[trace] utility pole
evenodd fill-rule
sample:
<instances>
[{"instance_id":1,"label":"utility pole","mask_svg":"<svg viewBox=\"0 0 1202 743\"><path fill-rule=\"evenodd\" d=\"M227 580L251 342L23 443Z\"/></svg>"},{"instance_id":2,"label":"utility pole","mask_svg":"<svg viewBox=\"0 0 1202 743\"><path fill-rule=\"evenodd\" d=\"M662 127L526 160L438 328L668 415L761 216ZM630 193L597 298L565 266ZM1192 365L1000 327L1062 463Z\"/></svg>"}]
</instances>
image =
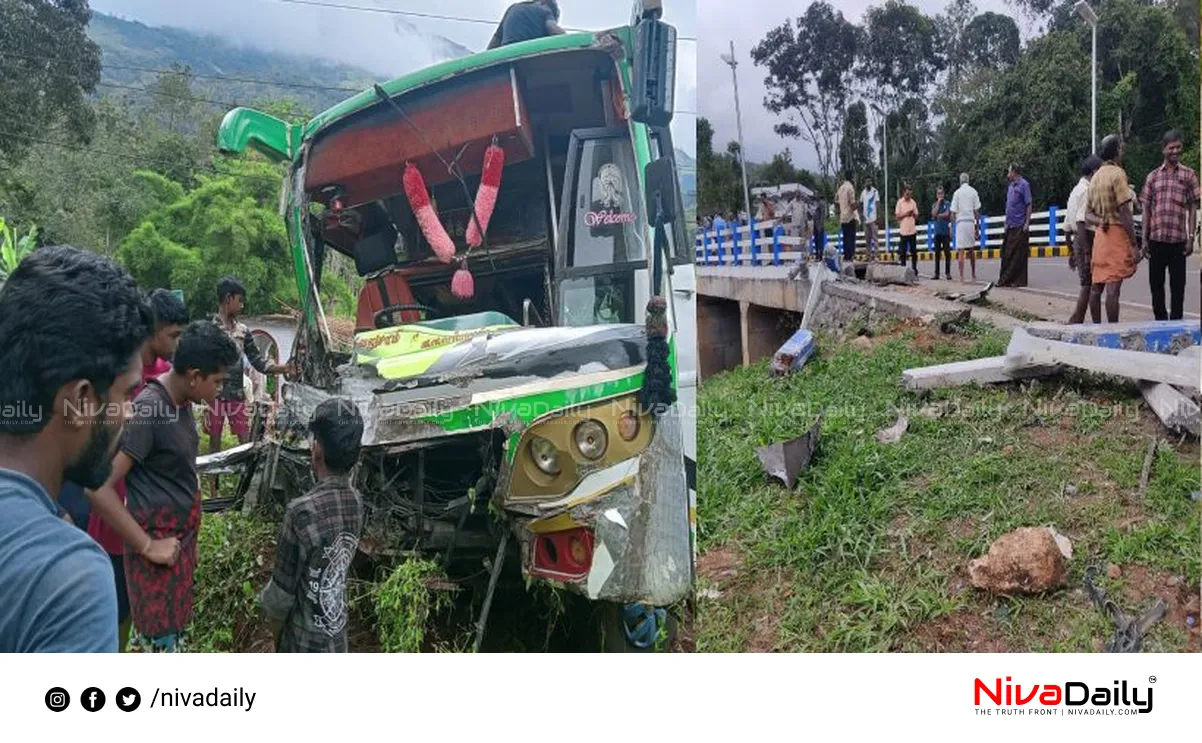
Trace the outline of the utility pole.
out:
<instances>
[{"instance_id":1,"label":"utility pole","mask_svg":"<svg viewBox=\"0 0 1202 743\"><path fill-rule=\"evenodd\" d=\"M1091 44L1092 48L1091 61L1091 135L1092 151L1096 153L1097 149L1097 65L1097 29L1098 17L1096 11L1084 0L1079 0L1073 7L1076 12L1091 28Z\"/></svg>"},{"instance_id":2,"label":"utility pole","mask_svg":"<svg viewBox=\"0 0 1202 743\"><path fill-rule=\"evenodd\" d=\"M734 53L733 39L730 43L730 55L721 55L722 61L731 67L733 80L740 155L740 161L742 176L745 208L749 218L752 214L750 204L750 199L746 168L746 155L744 143L737 79L737 67L738 63Z\"/></svg>"}]
</instances>

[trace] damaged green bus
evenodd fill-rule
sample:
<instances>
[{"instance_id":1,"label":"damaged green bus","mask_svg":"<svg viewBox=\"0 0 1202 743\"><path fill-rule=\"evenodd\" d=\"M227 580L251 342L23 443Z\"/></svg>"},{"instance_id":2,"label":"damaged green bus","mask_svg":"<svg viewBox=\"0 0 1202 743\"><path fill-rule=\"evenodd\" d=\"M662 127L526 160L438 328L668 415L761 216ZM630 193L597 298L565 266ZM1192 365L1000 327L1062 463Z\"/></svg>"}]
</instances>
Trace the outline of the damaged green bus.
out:
<instances>
[{"instance_id":1,"label":"damaged green bus","mask_svg":"<svg viewBox=\"0 0 1202 743\"><path fill-rule=\"evenodd\" d=\"M227 113L218 133L219 148L233 154L252 149L289 166L281 200L303 312L292 352L298 375L283 383L279 407L257 420L254 443L221 458L250 460L242 485L246 501L285 503L311 485L305 424L317 404L334 395L354 401L365 421L363 452L354 478L368 513L359 552L381 560L415 554L436 558L450 573L482 573L490 579L478 599L478 648L498 581L505 576L546 583L582 597L609 649L646 649L661 643L675 621L663 611L690 597L694 569L696 344L693 264L676 177L671 131L676 36L658 0L637 0L629 26L590 33L573 33L514 44L428 67L356 95L300 126L243 107ZM351 345L332 336L319 292L328 250L347 256L364 281Z\"/></svg>"}]
</instances>

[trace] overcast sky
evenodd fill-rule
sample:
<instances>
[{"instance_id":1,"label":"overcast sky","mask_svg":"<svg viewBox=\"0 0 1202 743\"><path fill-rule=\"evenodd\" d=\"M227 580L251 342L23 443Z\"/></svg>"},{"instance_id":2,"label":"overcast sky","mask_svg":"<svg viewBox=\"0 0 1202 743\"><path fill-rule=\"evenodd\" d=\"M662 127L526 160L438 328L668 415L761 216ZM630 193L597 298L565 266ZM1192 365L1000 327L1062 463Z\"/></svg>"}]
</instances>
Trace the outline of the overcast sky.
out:
<instances>
[{"instance_id":1,"label":"overcast sky","mask_svg":"<svg viewBox=\"0 0 1202 743\"><path fill-rule=\"evenodd\" d=\"M739 88L745 143L749 160L763 163L787 147L791 148L794 164L817 170L817 161L811 145L799 139L784 139L774 134L773 125L782 120L763 108L765 68L754 66L749 51L774 27L803 15L812 0L796 0L781 3L755 0L756 12L748 12L749 0L696 0L698 13L698 79L705 82L696 109L713 123L715 149L723 151L727 142L738 139L731 70L718 56L729 51L729 43L733 41L738 62ZM830 3L854 23L861 23L866 8L883 4L883 0L834 0ZM1015 17L1024 38L1030 34L1030 23L1017 16L1004 0L973 0L979 12L992 11ZM908 0L931 17L942 12L950 0Z\"/></svg>"},{"instance_id":2,"label":"overcast sky","mask_svg":"<svg viewBox=\"0 0 1202 743\"><path fill-rule=\"evenodd\" d=\"M420 39L398 36L394 24L399 16L368 12L292 4L275 0L90 0L92 9L154 26L171 26L218 35L232 42L269 50L326 57L395 77L436 61ZM490 21L484 24L403 16L403 20L425 34L440 35L474 50L484 50L509 0L324 0L333 4L376 7ZM560 0L562 26L583 29L601 29L629 24L633 3L626 0ZM678 43L677 110L696 111L696 43L682 40ZM696 38L696 9L693 0L666 0L665 20L677 27L680 36ZM678 114L673 125L676 145L691 153L695 150L695 116Z\"/></svg>"}]
</instances>

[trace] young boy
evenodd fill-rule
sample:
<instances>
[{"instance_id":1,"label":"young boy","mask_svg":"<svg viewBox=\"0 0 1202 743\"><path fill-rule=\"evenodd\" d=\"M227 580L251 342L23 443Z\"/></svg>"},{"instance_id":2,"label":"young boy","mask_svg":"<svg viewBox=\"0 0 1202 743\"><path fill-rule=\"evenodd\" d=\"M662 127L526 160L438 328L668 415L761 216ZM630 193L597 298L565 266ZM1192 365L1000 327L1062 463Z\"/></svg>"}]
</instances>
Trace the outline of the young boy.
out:
<instances>
[{"instance_id":1,"label":"young boy","mask_svg":"<svg viewBox=\"0 0 1202 743\"><path fill-rule=\"evenodd\" d=\"M92 488L104 483L127 412L126 405L138 380L139 351L151 334L150 311L131 277L121 267L94 253L62 246L41 248L20 263L0 292L0 410L6 411L0 418L0 598L0 652L116 652L118 648L116 602L111 566L102 549L80 529L59 518L54 499L67 479Z\"/></svg>"},{"instance_id":2,"label":"young boy","mask_svg":"<svg viewBox=\"0 0 1202 743\"><path fill-rule=\"evenodd\" d=\"M213 400L229 369L237 363L238 349L225 333L210 322L199 321L187 326L180 339L170 372L150 381L135 399L133 417L123 434L111 473L98 500L110 504L118 498L113 487L124 478L127 489L128 514L147 535L147 546L158 540L175 544L174 556L163 565L149 546L126 552L124 563L133 627L128 649L134 652L180 652L192 611L192 591L201 513L201 504L196 467L199 439L191 405ZM104 513L110 524L116 523Z\"/></svg>"},{"instance_id":3,"label":"young boy","mask_svg":"<svg viewBox=\"0 0 1202 743\"><path fill-rule=\"evenodd\" d=\"M350 400L334 398L319 404L310 423L312 467L318 483L310 492L288 504L279 536L274 574L260 599L277 635L277 652L347 652L347 607L345 595L346 575L357 550L364 519L362 502L350 481L350 472L358 460L364 425L357 409Z\"/></svg>"},{"instance_id":4,"label":"young boy","mask_svg":"<svg viewBox=\"0 0 1202 743\"><path fill-rule=\"evenodd\" d=\"M152 380L169 371L181 335L189 320L187 310L180 299L166 289L155 289L148 298L154 319L154 333L141 351L141 381L135 392L135 397ZM129 601L123 559L126 541L137 546L153 542L132 518L120 520L118 526L111 526L102 515L103 507L92 508L87 520L82 522L88 533L103 547L110 557L117 589L118 614L120 647L124 650L129 634ZM125 512L126 490L124 480L115 484L114 490L119 499L121 510ZM96 499L96 493L88 490L88 500ZM106 504L109 509L115 508L114 503ZM120 527L123 523L125 529L124 534ZM64 494L70 489L65 485Z\"/></svg>"}]
</instances>

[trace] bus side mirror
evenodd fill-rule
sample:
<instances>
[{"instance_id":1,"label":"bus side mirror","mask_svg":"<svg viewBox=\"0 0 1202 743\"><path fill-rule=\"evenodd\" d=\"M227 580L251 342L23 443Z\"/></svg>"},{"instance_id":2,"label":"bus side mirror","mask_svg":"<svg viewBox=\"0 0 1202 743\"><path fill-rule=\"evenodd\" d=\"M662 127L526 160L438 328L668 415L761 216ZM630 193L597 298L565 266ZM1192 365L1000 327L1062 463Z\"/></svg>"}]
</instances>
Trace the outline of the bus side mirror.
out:
<instances>
[{"instance_id":1,"label":"bus side mirror","mask_svg":"<svg viewBox=\"0 0 1202 743\"><path fill-rule=\"evenodd\" d=\"M675 208L679 200L679 184L674 163L671 157L663 156L648 164L645 169L645 195L648 221L653 225L658 211L663 224L676 220Z\"/></svg>"},{"instance_id":2,"label":"bus side mirror","mask_svg":"<svg viewBox=\"0 0 1202 743\"><path fill-rule=\"evenodd\" d=\"M667 126L673 119L676 69L676 49L677 33L675 27L651 18L644 18L634 29L632 120L652 126Z\"/></svg>"}]
</instances>

